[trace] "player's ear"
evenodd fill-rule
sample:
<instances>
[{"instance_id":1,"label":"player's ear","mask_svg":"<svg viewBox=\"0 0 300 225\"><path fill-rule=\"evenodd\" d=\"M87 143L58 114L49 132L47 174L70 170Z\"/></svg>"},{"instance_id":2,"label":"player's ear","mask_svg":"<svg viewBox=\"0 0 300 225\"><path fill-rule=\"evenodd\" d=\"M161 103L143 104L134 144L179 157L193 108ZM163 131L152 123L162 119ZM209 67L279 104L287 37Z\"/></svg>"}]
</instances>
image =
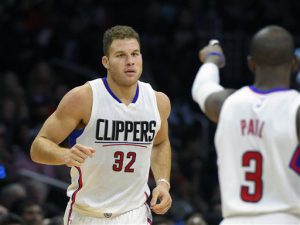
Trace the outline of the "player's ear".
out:
<instances>
[{"instance_id":1,"label":"player's ear","mask_svg":"<svg viewBox=\"0 0 300 225\"><path fill-rule=\"evenodd\" d=\"M256 63L255 62L250 55L247 56L248 68L249 68L251 72L255 72L256 67Z\"/></svg>"},{"instance_id":2,"label":"player's ear","mask_svg":"<svg viewBox=\"0 0 300 225\"><path fill-rule=\"evenodd\" d=\"M298 71L300 62L298 61L296 56L294 55L292 59L291 68L293 72L297 72Z\"/></svg>"},{"instance_id":3,"label":"player's ear","mask_svg":"<svg viewBox=\"0 0 300 225\"><path fill-rule=\"evenodd\" d=\"M103 56L102 59L102 65L107 69L111 68L110 67L109 64L109 60L107 56Z\"/></svg>"}]
</instances>

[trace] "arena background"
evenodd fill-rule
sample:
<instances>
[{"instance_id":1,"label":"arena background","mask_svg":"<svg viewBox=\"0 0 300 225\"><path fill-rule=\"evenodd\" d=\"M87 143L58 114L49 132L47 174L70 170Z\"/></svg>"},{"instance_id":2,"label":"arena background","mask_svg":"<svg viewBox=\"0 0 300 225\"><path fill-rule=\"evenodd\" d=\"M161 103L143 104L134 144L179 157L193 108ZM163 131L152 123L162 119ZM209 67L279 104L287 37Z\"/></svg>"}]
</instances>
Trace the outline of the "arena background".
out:
<instances>
[{"instance_id":1,"label":"arena background","mask_svg":"<svg viewBox=\"0 0 300 225\"><path fill-rule=\"evenodd\" d=\"M44 214L32 214L33 220L27 224L41 225L35 217L41 216L45 224L61 224L60 220L68 199L65 195L65 189L69 181L68 167L62 166L46 166L34 164L29 157L30 145L45 119L53 112L62 96L70 89L91 79L106 76L105 71L101 64L103 31L114 25L131 25L141 34L144 69L142 80L151 82L155 89L165 92L171 98L172 110L170 118L170 134L173 152L171 190L174 203L169 213L164 216L154 216L154 224L183 225L194 213L200 213L204 220L202 224L217 225L221 219L220 202L216 164L216 157L213 145L213 137L215 126L205 118L191 98L190 89L196 72L200 65L197 56L198 50L212 38L219 39L225 51L227 65L221 72L221 81L225 86L235 88L252 82L252 76L247 67L246 60L250 38L260 28L269 24L282 25L294 35L296 46L300 46L299 32L300 10L300 0L226 0L222 1L212 0L139 0L135 1L117 0L0 0L0 106L0 206L0 216L6 211L20 214L25 208L20 207L21 203L34 201ZM293 81L293 88L299 89L295 73ZM154 183L151 177L148 184L153 188Z\"/></svg>"}]
</instances>

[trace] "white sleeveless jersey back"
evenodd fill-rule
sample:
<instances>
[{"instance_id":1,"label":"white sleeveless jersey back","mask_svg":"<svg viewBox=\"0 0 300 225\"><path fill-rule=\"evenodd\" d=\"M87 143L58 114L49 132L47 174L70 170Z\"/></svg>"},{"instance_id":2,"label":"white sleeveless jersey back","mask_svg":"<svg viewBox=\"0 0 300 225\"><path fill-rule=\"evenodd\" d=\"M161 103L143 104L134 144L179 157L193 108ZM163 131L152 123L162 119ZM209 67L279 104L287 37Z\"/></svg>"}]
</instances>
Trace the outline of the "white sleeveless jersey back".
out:
<instances>
[{"instance_id":1,"label":"white sleeveless jersey back","mask_svg":"<svg viewBox=\"0 0 300 225\"><path fill-rule=\"evenodd\" d=\"M298 141L296 127L296 113L300 103L299 93L294 90L281 90L279 89L267 92L262 92L257 90L253 87L248 86L242 88L234 93L227 99L222 107L216 132L215 139L215 144L218 158L219 178L221 190L222 210L224 217L254 215L265 213L283 212L300 215L300 151L298 147Z\"/></svg>"},{"instance_id":2,"label":"white sleeveless jersey back","mask_svg":"<svg viewBox=\"0 0 300 225\"><path fill-rule=\"evenodd\" d=\"M139 207L145 203L150 193L147 183L149 174L151 153L154 138L160 128L160 117L157 105L155 93L150 85L139 81L135 97L132 103L127 106L119 101L110 89L105 78L93 80L89 82L93 93L93 101L92 110L89 122L79 137L75 137L77 143L87 146L93 147L96 151L93 158L87 158L81 167L72 167L71 172L72 182L68 189L67 193L71 200L71 208L85 215L100 217L109 217L123 213Z\"/></svg>"}]
</instances>

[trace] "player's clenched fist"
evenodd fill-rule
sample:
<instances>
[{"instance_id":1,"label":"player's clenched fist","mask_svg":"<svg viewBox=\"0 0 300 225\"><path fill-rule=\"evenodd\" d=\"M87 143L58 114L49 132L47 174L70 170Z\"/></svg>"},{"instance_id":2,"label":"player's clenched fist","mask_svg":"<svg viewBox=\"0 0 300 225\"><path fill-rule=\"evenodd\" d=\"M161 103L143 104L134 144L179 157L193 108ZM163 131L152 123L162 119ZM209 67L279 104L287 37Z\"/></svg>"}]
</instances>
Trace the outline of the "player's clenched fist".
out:
<instances>
[{"instance_id":1,"label":"player's clenched fist","mask_svg":"<svg viewBox=\"0 0 300 225\"><path fill-rule=\"evenodd\" d=\"M80 144L75 144L72 148L67 150L64 155L64 161L67 166L71 167L73 166L80 167L82 163L84 163L87 157L92 157L96 150L90 147L84 146Z\"/></svg>"},{"instance_id":2,"label":"player's clenched fist","mask_svg":"<svg viewBox=\"0 0 300 225\"><path fill-rule=\"evenodd\" d=\"M225 65L225 59L224 54L222 48L219 44L210 44L206 46L199 51L199 58L202 63L209 62L214 62L219 68L223 68Z\"/></svg>"}]
</instances>

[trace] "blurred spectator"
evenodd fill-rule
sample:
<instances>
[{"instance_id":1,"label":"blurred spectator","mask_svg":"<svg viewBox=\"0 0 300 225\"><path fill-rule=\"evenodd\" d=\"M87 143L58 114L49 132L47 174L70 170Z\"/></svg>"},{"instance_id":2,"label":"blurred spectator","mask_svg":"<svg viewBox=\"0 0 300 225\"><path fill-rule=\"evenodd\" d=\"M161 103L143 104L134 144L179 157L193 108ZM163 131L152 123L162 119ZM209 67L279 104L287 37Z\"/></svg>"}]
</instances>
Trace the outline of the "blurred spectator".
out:
<instances>
[{"instance_id":1,"label":"blurred spectator","mask_svg":"<svg viewBox=\"0 0 300 225\"><path fill-rule=\"evenodd\" d=\"M11 208L15 202L22 198L26 197L27 193L26 190L22 184L18 183L10 183L2 188L0 191L0 201L2 205L8 209L12 209Z\"/></svg>"},{"instance_id":2,"label":"blurred spectator","mask_svg":"<svg viewBox=\"0 0 300 225\"><path fill-rule=\"evenodd\" d=\"M0 225L26 225L22 219L18 216L12 213L9 213L7 214L2 217L0 217Z\"/></svg>"},{"instance_id":3,"label":"blurred spectator","mask_svg":"<svg viewBox=\"0 0 300 225\"><path fill-rule=\"evenodd\" d=\"M0 100L0 106L2 110L1 109L0 116L0 122L5 125L6 129L6 138L5 136L8 146L10 146L13 142L13 135L15 131L16 127L16 125L19 119L18 106L16 102L13 98L9 96L6 96L1 99Z\"/></svg>"},{"instance_id":4,"label":"blurred spectator","mask_svg":"<svg viewBox=\"0 0 300 225\"><path fill-rule=\"evenodd\" d=\"M49 220L47 224L45 225L64 225L63 220L63 216L57 216L55 217L54 217L50 219Z\"/></svg>"},{"instance_id":5,"label":"blurred spectator","mask_svg":"<svg viewBox=\"0 0 300 225\"><path fill-rule=\"evenodd\" d=\"M8 209L2 205L0 205L0 218L1 218L6 215L8 214Z\"/></svg>"},{"instance_id":6,"label":"blurred spectator","mask_svg":"<svg viewBox=\"0 0 300 225\"><path fill-rule=\"evenodd\" d=\"M34 202L40 204L38 205L43 205L46 203L47 195L48 197L49 188L47 185L38 181L33 180L29 179L29 180L24 181L24 186L28 194L27 193L27 198L31 199Z\"/></svg>"},{"instance_id":7,"label":"blurred spectator","mask_svg":"<svg viewBox=\"0 0 300 225\"><path fill-rule=\"evenodd\" d=\"M197 214L192 215L187 221L186 225L208 225L201 214L199 213L195 213Z\"/></svg>"},{"instance_id":8,"label":"blurred spectator","mask_svg":"<svg viewBox=\"0 0 300 225\"><path fill-rule=\"evenodd\" d=\"M162 219L160 220L159 220L153 223L153 224L158 225L174 225L174 224L171 220L167 219Z\"/></svg>"},{"instance_id":9,"label":"blurred spectator","mask_svg":"<svg viewBox=\"0 0 300 225\"><path fill-rule=\"evenodd\" d=\"M2 172L1 173L1 177L0 179L2 179L6 178L7 172L6 170L9 169L10 165L12 161L12 157L10 152L8 149L7 136L6 129L5 125L0 123L0 164Z\"/></svg>"},{"instance_id":10,"label":"blurred spectator","mask_svg":"<svg viewBox=\"0 0 300 225\"><path fill-rule=\"evenodd\" d=\"M11 209L11 211L21 217L24 221L26 225L43 225L44 216L43 215L43 211L41 205L36 202L32 200L27 198L23 198L15 202Z\"/></svg>"}]
</instances>

